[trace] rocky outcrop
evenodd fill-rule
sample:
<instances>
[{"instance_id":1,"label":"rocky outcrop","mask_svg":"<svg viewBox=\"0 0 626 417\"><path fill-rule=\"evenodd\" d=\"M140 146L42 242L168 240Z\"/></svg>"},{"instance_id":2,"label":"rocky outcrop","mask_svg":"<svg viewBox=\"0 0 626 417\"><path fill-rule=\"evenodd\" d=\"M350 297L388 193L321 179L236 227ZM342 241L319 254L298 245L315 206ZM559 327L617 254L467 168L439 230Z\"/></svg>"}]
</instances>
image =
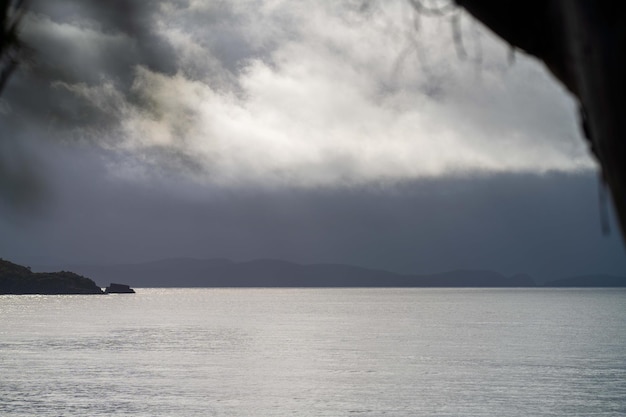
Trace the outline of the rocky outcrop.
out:
<instances>
[{"instance_id":1,"label":"rocky outcrop","mask_svg":"<svg viewBox=\"0 0 626 417\"><path fill-rule=\"evenodd\" d=\"M0 294L103 294L101 288L97 286L94 281L86 277L67 271L44 273L34 273L29 268L0 259Z\"/></svg>"},{"instance_id":2,"label":"rocky outcrop","mask_svg":"<svg viewBox=\"0 0 626 417\"><path fill-rule=\"evenodd\" d=\"M112 283L107 287L106 286L105 292L106 294L117 293L135 293L135 291L127 285L123 284L120 284Z\"/></svg>"}]
</instances>

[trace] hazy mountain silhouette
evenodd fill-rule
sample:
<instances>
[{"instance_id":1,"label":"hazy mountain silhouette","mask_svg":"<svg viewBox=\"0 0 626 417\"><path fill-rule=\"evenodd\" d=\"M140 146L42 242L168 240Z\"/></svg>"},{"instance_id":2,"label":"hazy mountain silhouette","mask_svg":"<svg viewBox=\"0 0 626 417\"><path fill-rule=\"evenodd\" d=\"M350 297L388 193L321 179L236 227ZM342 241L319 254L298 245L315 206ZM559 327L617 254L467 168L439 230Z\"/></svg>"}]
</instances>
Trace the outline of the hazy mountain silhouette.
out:
<instances>
[{"instance_id":1,"label":"hazy mountain silhouette","mask_svg":"<svg viewBox=\"0 0 626 417\"><path fill-rule=\"evenodd\" d=\"M615 276L611 275L581 275L583 276L578 276L560 279L552 281L546 283L545 286L550 287L626 287L626 277Z\"/></svg>"},{"instance_id":2,"label":"hazy mountain silhouette","mask_svg":"<svg viewBox=\"0 0 626 417\"><path fill-rule=\"evenodd\" d=\"M493 271L471 270L461 270L429 275L409 275L342 264L312 264L304 265L275 259L262 259L243 262L236 262L226 259L206 259L177 258L144 263L109 265L73 265L64 267L88 276L100 283L115 281L123 282L135 287L532 287L536 285L533 279L526 275L506 276Z\"/></svg>"}]
</instances>

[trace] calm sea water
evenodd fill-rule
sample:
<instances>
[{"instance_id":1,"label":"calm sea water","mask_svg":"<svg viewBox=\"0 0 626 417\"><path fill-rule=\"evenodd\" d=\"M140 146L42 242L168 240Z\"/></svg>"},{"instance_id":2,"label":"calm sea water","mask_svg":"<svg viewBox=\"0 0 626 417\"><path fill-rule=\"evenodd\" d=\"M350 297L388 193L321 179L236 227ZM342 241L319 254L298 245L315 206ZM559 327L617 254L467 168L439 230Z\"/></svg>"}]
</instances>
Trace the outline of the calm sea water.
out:
<instances>
[{"instance_id":1,"label":"calm sea water","mask_svg":"<svg viewBox=\"0 0 626 417\"><path fill-rule=\"evenodd\" d=\"M0 416L471 416L626 416L626 291L611 289L141 289L134 295L86 296L0 296Z\"/></svg>"}]
</instances>

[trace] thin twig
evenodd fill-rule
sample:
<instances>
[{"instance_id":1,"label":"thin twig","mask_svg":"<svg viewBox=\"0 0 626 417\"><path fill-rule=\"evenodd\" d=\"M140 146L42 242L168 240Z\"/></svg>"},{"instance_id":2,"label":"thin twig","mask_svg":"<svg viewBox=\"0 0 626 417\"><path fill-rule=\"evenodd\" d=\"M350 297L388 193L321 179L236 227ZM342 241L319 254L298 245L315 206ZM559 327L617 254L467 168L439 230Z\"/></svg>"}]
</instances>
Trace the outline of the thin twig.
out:
<instances>
[{"instance_id":1,"label":"thin twig","mask_svg":"<svg viewBox=\"0 0 626 417\"><path fill-rule=\"evenodd\" d=\"M451 16L451 22L453 39L457 55L461 60L465 60L467 57L467 53L465 48L463 44L462 36L460 24L460 14L457 12Z\"/></svg>"},{"instance_id":2,"label":"thin twig","mask_svg":"<svg viewBox=\"0 0 626 417\"><path fill-rule=\"evenodd\" d=\"M431 16L444 16L455 10L456 6L452 1L443 5L439 7L429 7L424 5L421 0L409 0L412 6L420 13Z\"/></svg>"}]
</instances>

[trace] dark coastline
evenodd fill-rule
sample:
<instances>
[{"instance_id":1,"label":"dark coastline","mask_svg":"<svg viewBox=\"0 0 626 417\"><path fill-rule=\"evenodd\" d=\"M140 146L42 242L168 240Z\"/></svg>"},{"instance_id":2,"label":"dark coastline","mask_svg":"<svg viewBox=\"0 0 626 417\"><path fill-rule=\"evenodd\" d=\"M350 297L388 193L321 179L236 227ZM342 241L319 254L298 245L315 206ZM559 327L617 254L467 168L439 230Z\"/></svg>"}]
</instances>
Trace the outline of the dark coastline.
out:
<instances>
[{"instance_id":1,"label":"dark coastline","mask_svg":"<svg viewBox=\"0 0 626 417\"><path fill-rule=\"evenodd\" d=\"M0 258L0 294L44 294L48 295L69 294L103 294L101 288L92 280L88 278L69 271L51 272L32 272L30 268L15 264Z\"/></svg>"},{"instance_id":2,"label":"dark coastline","mask_svg":"<svg viewBox=\"0 0 626 417\"><path fill-rule=\"evenodd\" d=\"M626 287L626 277L603 275L589 275L565 278L538 284L531 276L523 274L508 276L490 270L459 270L427 275L410 275L340 264L316 264L304 265L278 260L264 259L245 262L236 262L225 259L172 259L145 263L101 266L78 266L62 267L62 272L32 272L29 268L0 259L0 294L104 294L110 292L133 292L128 290L111 289L105 293L96 282L122 281L135 288L159 287L163 288L184 287L231 288L398 288L571 288ZM69 272L67 268L80 273Z\"/></svg>"}]
</instances>

